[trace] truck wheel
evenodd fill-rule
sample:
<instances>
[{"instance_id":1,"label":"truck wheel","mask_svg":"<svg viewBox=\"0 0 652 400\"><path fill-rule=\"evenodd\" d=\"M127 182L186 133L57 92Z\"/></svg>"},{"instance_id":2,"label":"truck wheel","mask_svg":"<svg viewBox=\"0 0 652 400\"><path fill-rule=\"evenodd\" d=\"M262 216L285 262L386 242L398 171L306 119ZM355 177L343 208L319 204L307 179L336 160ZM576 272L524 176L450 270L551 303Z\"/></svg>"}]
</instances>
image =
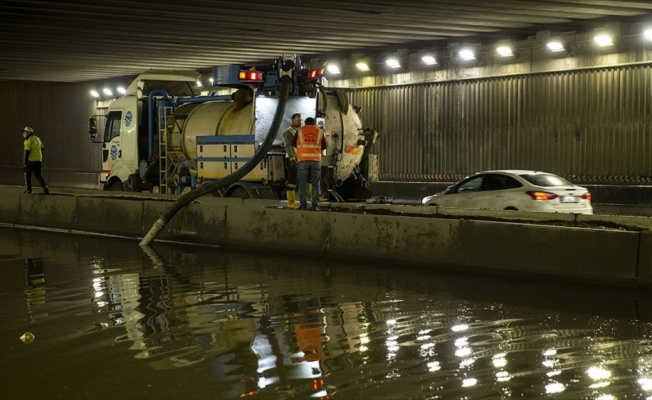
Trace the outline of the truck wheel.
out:
<instances>
[{"instance_id":1,"label":"truck wheel","mask_svg":"<svg viewBox=\"0 0 652 400\"><path fill-rule=\"evenodd\" d=\"M141 190L140 185L139 176L135 174L131 174L128 178L124 185L125 190L133 192L138 192Z\"/></svg>"},{"instance_id":2,"label":"truck wheel","mask_svg":"<svg viewBox=\"0 0 652 400\"><path fill-rule=\"evenodd\" d=\"M229 197L234 198L236 198L249 199L250 197L249 193L243 188L242 187L238 187L233 190Z\"/></svg>"},{"instance_id":3,"label":"truck wheel","mask_svg":"<svg viewBox=\"0 0 652 400\"><path fill-rule=\"evenodd\" d=\"M124 191L124 187L122 182L120 181L114 181L109 187L109 191Z\"/></svg>"}]
</instances>

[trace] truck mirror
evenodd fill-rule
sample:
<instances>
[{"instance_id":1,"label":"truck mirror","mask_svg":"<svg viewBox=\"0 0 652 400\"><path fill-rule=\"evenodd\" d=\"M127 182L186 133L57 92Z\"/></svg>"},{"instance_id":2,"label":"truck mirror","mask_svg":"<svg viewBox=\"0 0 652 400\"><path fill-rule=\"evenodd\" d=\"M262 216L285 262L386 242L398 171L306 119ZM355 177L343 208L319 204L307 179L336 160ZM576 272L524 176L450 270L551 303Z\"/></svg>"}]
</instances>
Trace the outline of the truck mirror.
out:
<instances>
[{"instance_id":1,"label":"truck mirror","mask_svg":"<svg viewBox=\"0 0 652 400\"><path fill-rule=\"evenodd\" d=\"M89 132L90 138L92 142L96 142L97 132L97 120L95 116L94 116L89 119Z\"/></svg>"}]
</instances>

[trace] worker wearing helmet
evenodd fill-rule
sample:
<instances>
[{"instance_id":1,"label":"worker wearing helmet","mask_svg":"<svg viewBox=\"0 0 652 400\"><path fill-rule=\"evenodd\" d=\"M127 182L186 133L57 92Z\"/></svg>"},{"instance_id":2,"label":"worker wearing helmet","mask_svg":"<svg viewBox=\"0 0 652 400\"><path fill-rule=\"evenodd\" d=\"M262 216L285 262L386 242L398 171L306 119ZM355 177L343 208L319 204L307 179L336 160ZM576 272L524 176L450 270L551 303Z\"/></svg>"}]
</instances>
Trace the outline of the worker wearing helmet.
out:
<instances>
[{"instance_id":1,"label":"worker wearing helmet","mask_svg":"<svg viewBox=\"0 0 652 400\"><path fill-rule=\"evenodd\" d=\"M300 207L296 202L297 169L297 151L293 144L293 138L297 131L301 126L302 119L301 114L296 113L291 116L291 124L283 134L286 156L285 154L286 166L286 195L289 209L297 209Z\"/></svg>"},{"instance_id":2,"label":"worker wearing helmet","mask_svg":"<svg viewBox=\"0 0 652 400\"><path fill-rule=\"evenodd\" d=\"M23 129L24 147L24 167L26 190L28 194L32 193L31 175L33 173L43 189L45 194L49 194L49 189L41 173L42 163L42 152L44 146L40 138L34 134L34 131L31 127L27 126Z\"/></svg>"},{"instance_id":3,"label":"worker wearing helmet","mask_svg":"<svg viewBox=\"0 0 652 400\"><path fill-rule=\"evenodd\" d=\"M315 126L315 119L311 117L305 119L305 126L299 129L293 139L293 143L297 149L299 191L300 203L300 209L306 210L307 206L307 191L308 181L312 184L311 202L313 210L319 210L319 194L322 150L326 150L327 146L324 131Z\"/></svg>"}]
</instances>

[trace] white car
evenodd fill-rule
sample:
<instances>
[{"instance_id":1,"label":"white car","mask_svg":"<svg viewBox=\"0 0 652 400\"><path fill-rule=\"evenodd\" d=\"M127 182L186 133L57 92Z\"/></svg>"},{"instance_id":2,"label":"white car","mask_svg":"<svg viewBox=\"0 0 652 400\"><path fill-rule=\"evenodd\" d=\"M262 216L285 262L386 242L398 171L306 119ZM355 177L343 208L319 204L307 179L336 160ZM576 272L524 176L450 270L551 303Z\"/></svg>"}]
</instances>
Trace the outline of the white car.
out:
<instances>
[{"instance_id":1,"label":"white car","mask_svg":"<svg viewBox=\"0 0 652 400\"><path fill-rule=\"evenodd\" d=\"M449 187L445 191L422 198L422 205L478 209L518 210L541 212L562 212L584 214L593 214L593 209L591 205L591 194L586 188L575 185L563 178L553 174L539 171L517 170L495 170L476 173Z\"/></svg>"}]
</instances>

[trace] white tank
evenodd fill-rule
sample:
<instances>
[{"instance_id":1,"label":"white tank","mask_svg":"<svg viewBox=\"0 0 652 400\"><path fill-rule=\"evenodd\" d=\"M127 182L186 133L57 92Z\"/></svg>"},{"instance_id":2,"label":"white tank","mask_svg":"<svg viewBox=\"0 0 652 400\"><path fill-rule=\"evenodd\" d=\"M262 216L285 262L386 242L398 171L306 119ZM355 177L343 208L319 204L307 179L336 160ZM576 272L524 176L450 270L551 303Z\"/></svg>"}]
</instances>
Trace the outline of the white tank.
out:
<instances>
[{"instance_id":1,"label":"white tank","mask_svg":"<svg viewBox=\"0 0 652 400\"><path fill-rule=\"evenodd\" d=\"M254 99L239 91L234 94L235 101L211 101L203 103L190 103L177 108L167 122L168 128L168 151L181 152L194 164L196 157L196 137L215 135L255 135L258 143L262 143L269 131L278 102L277 97L259 97ZM316 117L319 126L324 130L328 146L323 158L322 165L333 166L333 182L344 182L361 162L364 151L361 120L343 93L335 90L320 90L318 98L300 97L290 97L287 103L282 123L276 135L275 146L283 147L282 134L290 124L292 113L301 113L304 120L308 117Z\"/></svg>"}]
</instances>

